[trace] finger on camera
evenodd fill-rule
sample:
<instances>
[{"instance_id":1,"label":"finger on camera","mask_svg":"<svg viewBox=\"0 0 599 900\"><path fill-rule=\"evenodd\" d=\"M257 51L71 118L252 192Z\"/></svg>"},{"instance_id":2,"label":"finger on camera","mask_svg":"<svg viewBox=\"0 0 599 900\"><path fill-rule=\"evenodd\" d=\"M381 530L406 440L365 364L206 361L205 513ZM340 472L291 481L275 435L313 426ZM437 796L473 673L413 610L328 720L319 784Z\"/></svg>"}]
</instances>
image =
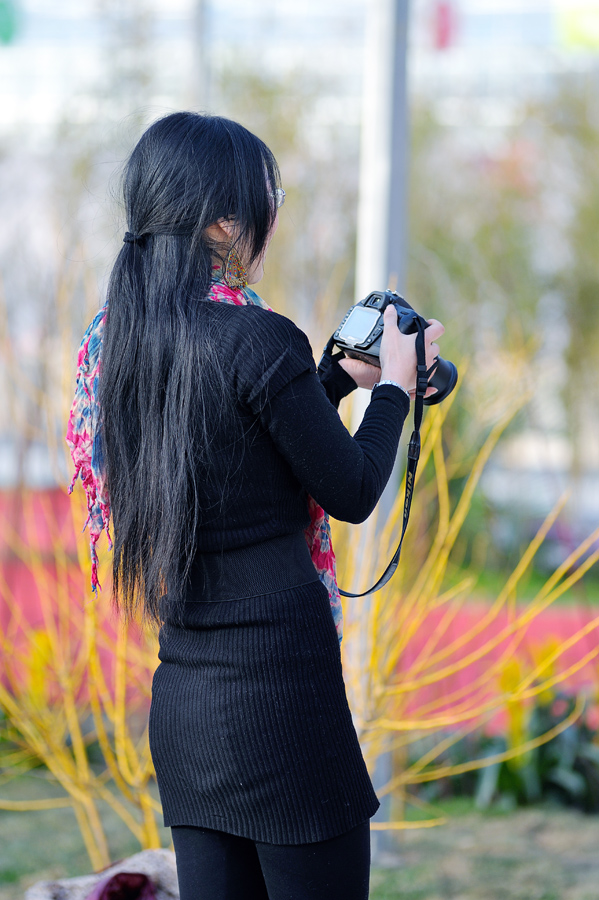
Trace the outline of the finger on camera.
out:
<instances>
[{"instance_id":1,"label":"finger on camera","mask_svg":"<svg viewBox=\"0 0 599 900\"><path fill-rule=\"evenodd\" d=\"M356 359L345 358L339 361L339 365L346 371L359 387L365 388L371 390L373 386L381 377L381 371L379 367Z\"/></svg>"},{"instance_id":2,"label":"finger on camera","mask_svg":"<svg viewBox=\"0 0 599 900\"><path fill-rule=\"evenodd\" d=\"M439 348L435 345L431 345L431 347L426 350L425 358L425 362L428 370L435 364L435 363L439 354Z\"/></svg>"},{"instance_id":3,"label":"finger on camera","mask_svg":"<svg viewBox=\"0 0 599 900\"><path fill-rule=\"evenodd\" d=\"M425 393L425 399L437 393L439 391L433 387L428 387ZM409 394L412 401L415 400L416 394L416 390L414 389L409 391Z\"/></svg>"},{"instance_id":4,"label":"finger on camera","mask_svg":"<svg viewBox=\"0 0 599 900\"><path fill-rule=\"evenodd\" d=\"M438 320L434 319L430 319L426 321L430 324L426 330L427 339L433 340L433 341L439 338L444 334L445 330L444 326Z\"/></svg>"}]
</instances>

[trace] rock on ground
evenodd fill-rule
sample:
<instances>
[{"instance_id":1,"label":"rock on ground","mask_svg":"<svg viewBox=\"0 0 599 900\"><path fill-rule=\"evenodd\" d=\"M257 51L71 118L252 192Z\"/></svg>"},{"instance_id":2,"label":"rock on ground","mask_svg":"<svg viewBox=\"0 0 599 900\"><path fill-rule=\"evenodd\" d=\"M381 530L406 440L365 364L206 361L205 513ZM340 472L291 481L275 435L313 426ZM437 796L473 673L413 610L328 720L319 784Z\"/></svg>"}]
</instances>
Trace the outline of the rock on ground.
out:
<instances>
[{"instance_id":1,"label":"rock on ground","mask_svg":"<svg viewBox=\"0 0 599 900\"><path fill-rule=\"evenodd\" d=\"M113 865L99 873L73 878L54 881L40 881L26 891L24 900L85 900L98 883L120 872L138 872L147 875L155 885L157 900L178 900L179 896L174 852L164 849L143 851Z\"/></svg>"}]
</instances>

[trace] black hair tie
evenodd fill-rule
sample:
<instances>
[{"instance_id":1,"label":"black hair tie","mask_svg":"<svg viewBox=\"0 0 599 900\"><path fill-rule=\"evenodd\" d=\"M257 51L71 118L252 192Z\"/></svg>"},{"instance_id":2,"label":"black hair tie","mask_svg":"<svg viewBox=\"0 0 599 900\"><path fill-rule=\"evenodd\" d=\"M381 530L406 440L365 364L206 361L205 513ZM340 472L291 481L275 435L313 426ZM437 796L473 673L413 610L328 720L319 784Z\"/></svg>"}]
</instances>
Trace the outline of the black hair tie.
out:
<instances>
[{"instance_id":1,"label":"black hair tie","mask_svg":"<svg viewBox=\"0 0 599 900\"><path fill-rule=\"evenodd\" d=\"M123 241L127 243L139 244L143 243L150 233L143 233L138 235L127 231L123 237Z\"/></svg>"}]
</instances>

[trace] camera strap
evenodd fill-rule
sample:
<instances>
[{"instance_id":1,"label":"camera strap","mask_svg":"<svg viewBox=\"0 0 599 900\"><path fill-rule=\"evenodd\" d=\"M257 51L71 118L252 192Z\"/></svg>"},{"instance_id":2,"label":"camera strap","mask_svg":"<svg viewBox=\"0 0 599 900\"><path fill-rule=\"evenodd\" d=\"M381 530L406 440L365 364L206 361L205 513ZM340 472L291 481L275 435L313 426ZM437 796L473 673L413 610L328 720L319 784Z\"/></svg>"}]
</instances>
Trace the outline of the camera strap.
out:
<instances>
[{"instance_id":1,"label":"camera strap","mask_svg":"<svg viewBox=\"0 0 599 900\"><path fill-rule=\"evenodd\" d=\"M408 524L421 445L420 436L420 430L423 414L424 399L428 384L428 374L426 366L426 359L424 333L424 327L418 317L415 321L417 329L416 340L417 378L414 405L414 428L408 446L405 495L404 499L402 531L398 546L390 562L382 575L370 589L360 593L352 593L339 589L339 593L344 597L355 598L362 597L379 590L388 583L398 567L402 546Z\"/></svg>"},{"instance_id":2,"label":"camera strap","mask_svg":"<svg viewBox=\"0 0 599 900\"><path fill-rule=\"evenodd\" d=\"M332 335L323 352L317 368L318 375L321 381L323 380L328 373L333 363L333 356L334 340Z\"/></svg>"}]
</instances>

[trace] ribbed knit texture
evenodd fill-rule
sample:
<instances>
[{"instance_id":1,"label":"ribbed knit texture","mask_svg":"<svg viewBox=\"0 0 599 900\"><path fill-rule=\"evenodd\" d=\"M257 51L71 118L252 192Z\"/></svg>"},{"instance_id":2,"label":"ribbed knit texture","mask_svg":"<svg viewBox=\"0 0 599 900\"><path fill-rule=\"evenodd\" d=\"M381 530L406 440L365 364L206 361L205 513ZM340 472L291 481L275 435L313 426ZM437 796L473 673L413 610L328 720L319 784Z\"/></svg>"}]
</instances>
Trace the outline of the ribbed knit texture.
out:
<instances>
[{"instance_id":1,"label":"ribbed knit texture","mask_svg":"<svg viewBox=\"0 0 599 900\"><path fill-rule=\"evenodd\" d=\"M200 825L270 843L295 844L321 840L341 834L373 815L378 806L354 730L343 685L339 648L325 587L318 582L287 591L233 602L197 604L203 625L193 630L168 627L162 637L161 662L154 679L150 731L166 825Z\"/></svg>"},{"instance_id":2,"label":"ribbed knit texture","mask_svg":"<svg viewBox=\"0 0 599 900\"><path fill-rule=\"evenodd\" d=\"M243 423L245 440L236 444L215 428L214 445L223 449L215 482L227 478L228 492L223 499L207 480L202 505L213 512L201 520L197 535L198 550L180 620L166 622L160 634L160 664L154 676L150 726L150 743L167 825L204 826L266 843L297 844L325 840L344 833L373 815L379 805L365 767L346 698L339 647L327 592L313 569L302 532L308 522L307 492L333 516L359 522L373 509L391 472L403 421L410 406L404 392L390 385L377 389L354 439L349 435L324 390L337 399L351 387L345 372L323 389L318 380L308 340L288 319L260 309L213 304L207 310L208 324L217 325L230 366L231 394Z\"/></svg>"},{"instance_id":3,"label":"ribbed knit texture","mask_svg":"<svg viewBox=\"0 0 599 900\"><path fill-rule=\"evenodd\" d=\"M355 440L348 433L317 378L311 347L305 334L287 318L259 307L239 307L226 304L206 303L206 325L218 338L230 367L231 402L236 402L245 440L240 440L239 433L216 428L213 435L214 467L207 477L200 470L198 480L204 514L197 530L198 553L233 549L305 529L309 522L307 493L333 517L355 522L363 521L374 507L391 472L402 426L410 404L402 390L386 384L376 390ZM339 368L345 384L348 376ZM328 389L340 393L333 383Z\"/></svg>"},{"instance_id":4,"label":"ribbed knit texture","mask_svg":"<svg viewBox=\"0 0 599 900\"><path fill-rule=\"evenodd\" d=\"M215 428L213 436L214 467L207 477L200 469L198 483L203 494L200 498L202 507L206 512L199 523L197 538L198 552L214 552L252 544L286 533L304 530L310 522L304 489L281 458L266 430L260 424L259 415L282 388L300 374L316 370L307 337L289 319L256 306L239 307L227 304L207 303L205 309L206 327L216 334L229 367L231 394L224 402L237 402L243 437L236 431Z\"/></svg>"}]
</instances>

